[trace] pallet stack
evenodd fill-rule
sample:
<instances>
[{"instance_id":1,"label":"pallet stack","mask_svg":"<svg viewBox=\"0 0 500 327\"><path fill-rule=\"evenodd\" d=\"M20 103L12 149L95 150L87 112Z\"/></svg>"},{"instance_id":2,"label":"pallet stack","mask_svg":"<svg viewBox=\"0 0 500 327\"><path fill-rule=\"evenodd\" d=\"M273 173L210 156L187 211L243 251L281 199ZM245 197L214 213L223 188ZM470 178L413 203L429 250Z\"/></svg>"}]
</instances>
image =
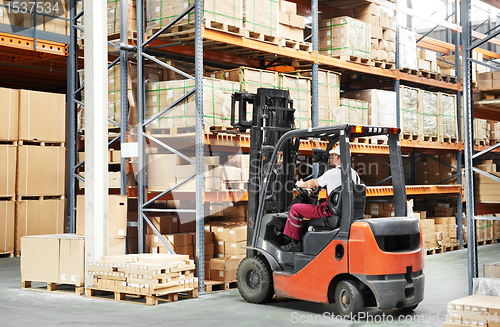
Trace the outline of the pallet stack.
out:
<instances>
[{"instance_id":1,"label":"pallet stack","mask_svg":"<svg viewBox=\"0 0 500 327\"><path fill-rule=\"evenodd\" d=\"M402 137L407 139L414 140L418 139L420 130L419 107L420 107L419 96L419 89L409 87L405 86L400 86L400 119L401 133Z\"/></svg>"},{"instance_id":2,"label":"pallet stack","mask_svg":"<svg viewBox=\"0 0 500 327\"><path fill-rule=\"evenodd\" d=\"M63 233L65 228L65 199L66 159L65 136L66 108L64 95L23 90L19 91L19 120L17 158L16 191L16 252L20 252L20 241L22 236Z\"/></svg>"},{"instance_id":3,"label":"pallet stack","mask_svg":"<svg viewBox=\"0 0 500 327\"><path fill-rule=\"evenodd\" d=\"M437 64L436 52L430 50L424 49L418 49L417 52L418 68L420 71L429 72L440 72L439 67Z\"/></svg>"},{"instance_id":4,"label":"pallet stack","mask_svg":"<svg viewBox=\"0 0 500 327\"><path fill-rule=\"evenodd\" d=\"M444 320L443 327L465 326L498 326L498 319L496 318L500 313L500 301L498 296L491 296L476 294L470 296L451 301L447 303L447 313Z\"/></svg>"},{"instance_id":5,"label":"pallet stack","mask_svg":"<svg viewBox=\"0 0 500 327\"><path fill-rule=\"evenodd\" d=\"M419 133L421 140L435 142L439 141L439 122L438 93L423 90L419 90L420 115L419 119L420 121L419 123L420 129Z\"/></svg>"},{"instance_id":6,"label":"pallet stack","mask_svg":"<svg viewBox=\"0 0 500 327\"><path fill-rule=\"evenodd\" d=\"M120 0L107 0L107 33L111 40L119 39L120 30L121 24L121 10ZM137 30L137 19L136 0L127 0L127 31L131 32Z\"/></svg>"},{"instance_id":7,"label":"pallet stack","mask_svg":"<svg viewBox=\"0 0 500 327\"><path fill-rule=\"evenodd\" d=\"M283 74L279 74L280 79L279 88L285 90L289 90L289 96L293 101L293 107L295 110L294 114L295 122L295 129L302 129L312 127L311 114L311 78L302 76Z\"/></svg>"},{"instance_id":8,"label":"pallet stack","mask_svg":"<svg viewBox=\"0 0 500 327\"><path fill-rule=\"evenodd\" d=\"M416 73L418 70L417 49L416 44L416 34L414 30L403 26L399 26L399 60L400 68L404 71L417 74Z\"/></svg>"},{"instance_id":9,"label":"pallet stack","mask_svg":"<svg viewBox=\"0 0 500 327\"><path fill-rule=\"evenodd\" d=\"M95 297L99 291L112 292L119 295L114 300L125 300L127 295L143 295L146 299L146 304L155 306L158 302L158 297L169 294L176 295L168 300L175 300L178 293L185 292L189 292L192 297L197 297L198 282L194 275L195 266L193 260L190 260L187 255L157 254L141 254L137 255L105 256L99 261L88 262L88 267L87 274L93 276L94 287L87 288L86 293L87 297Z\"/></svg>"},{"instance_id":10,"label":"pallet stack","mask_svg":"<svg viewBox=\"0 0 500 327\"><path fill-rule=\"evenodd\" d=\"M489 145L490 143L490 125L489 125L487 120L484 119L474 118L473 125L474 123L474 141L476 145Z\"/></svg>"},{"instance_id":11,"label":"pallet stack","mask_svg":"<svg viewBox=\"0 0 500 327\"><path fill-rule=\"evenodd\" d=\"M247 31L249 37L271 42L276 43L278 39L279 29L279 19L278 14L280 5L278 0L243 0L243 16L242 14L243 22L243 28Z\"/></svg>"},{"instance_id":12,"label":"pallet stack","mask_svg":"<svg viewBox=\"0 0 500 327\"><path fill-rule=\"evenodd\" d=\"M304 35L305 21L304 17L297 15L297 5L296 3L283 0L280 0L279 21L279 34L280 40L285 39L303 42L304 40Z\"/></svg>"},{"instance_id":13,"label":"pallet stack","mask_svg":"<svg viewBox=\"0 0 500 327\"><path fill-rule=\"evenodd\" d=\"M457 163L455 154L445 154L443 155L428 155L420 157L420 161L416 162L416 183L419 185L435 185L443 181L443 184L456 184L456 178L450 179L456 172Z\"/></svg>"},{"instance_id":14,"label":"pallet stack","mask_svg":"<svg viewBox=\"0 0 500 327\"><path fill-rule=\"evenodd\" d=\"M377 126L392 127L397 126L396 117L396 92L391 91L372 89L347 92L343 95L348 98L360 100L368 103L368 118L369 116L368 124L372 126Z\"/></svg>"},{"instance_id":15,"label":"pallet stack","mask_svg":"<svg viewBox=\"0 0 500 327\"><path fill-rule=\"evenodd\" d=\"M498 183L494 180L488 177L478 173L475 173L475 183L477 201L481 203L500 203L500 196L498 193ZM477 163L477 168L487 172L497 177L500 177L500 172L497 172L497 165L491 160L483 160Z\"/></svg>"},{"instance_id":16,"label":"pallet stack","mask_svg":"<svg viewBox=\"0 0 500 327\"><path fill-rule=\"evenodd\" d=\"M457 108L456 95L439 92L438 99L438 104L440 115L440 120L439 127L441 139L442 142L451 143L456 143L458 139L457 137L458 133L457 118Z\"/></svg>"},{"instance_id":17,"label":"pallet stack","mask_svg":"<svg viewBox=\"0 0 500 327\"><path fill-rule=\"evenodd\" d=\"M341 124L364 125L368 125L368 117L369 119L368 110L368 102L353 99L341 98L340 100L339 123Z\"/></svg>"},{"instance_id":18,"label":"pallet stack","mask_svg":"<svg viewBox=\"0 0 500 327\"><path fill-rule=\"evenodd\" d=\"M490 129L490 144L495 144L500 143L500 122L491 120L488 120L487 123L489 125Z\"/></svg>"}]
</instances>

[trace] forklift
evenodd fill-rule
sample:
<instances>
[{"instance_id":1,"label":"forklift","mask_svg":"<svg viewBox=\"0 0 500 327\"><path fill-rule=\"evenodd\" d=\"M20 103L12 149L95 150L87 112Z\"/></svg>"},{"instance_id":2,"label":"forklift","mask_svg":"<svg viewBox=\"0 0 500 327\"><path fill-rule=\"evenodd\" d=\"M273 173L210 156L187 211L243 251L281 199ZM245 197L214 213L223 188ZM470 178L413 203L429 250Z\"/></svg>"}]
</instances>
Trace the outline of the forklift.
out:
<instances>
[{"instance_id":1,"label":"forklift","mask_svg":"<svg viewBox=\"0 0 500 327\"><path fill-rule=\"evenodd\" d=\"M237 271L238 288L242 298L251 303L266 303L276 296L321 303L335 303L340 314L344 317L353 319L365 307L376 307L382 310L403 309L413 311L423 299L424 287L424 256L421 233L418 219L407 217L407 202L399 139L399 128L387 127L343 125L304 129L294 129L294 115L293 102L288 96L288 91L261 88L254 94L239 92L233 94L231 117L232 125L243 131L250 129L251 136L250 155L250 176L248 192L248 213L247 256L241 262ZM328 206L333 216L316 219L305 220L302 232L303 252L285 252L280 249L286 242L283 232L290 207L294 202L318 203L319 187L315 190L307 190L296 187L294 178L299 161L298 152L301 140L312 138L328 141L326 149L317 148L311 150L318 177L328 168L329 151L338 143L340 147L341 168L342 176L341 186L327 195ZM351 138L375 136L386 135L388 139L389 153L394 200L395 217L364 219L367 187L363 184L354 184L351 175L350 151L349 142ZM246 120L246 115L250 103L253 107L251 122Z\"/></svg>"}]
</instances>

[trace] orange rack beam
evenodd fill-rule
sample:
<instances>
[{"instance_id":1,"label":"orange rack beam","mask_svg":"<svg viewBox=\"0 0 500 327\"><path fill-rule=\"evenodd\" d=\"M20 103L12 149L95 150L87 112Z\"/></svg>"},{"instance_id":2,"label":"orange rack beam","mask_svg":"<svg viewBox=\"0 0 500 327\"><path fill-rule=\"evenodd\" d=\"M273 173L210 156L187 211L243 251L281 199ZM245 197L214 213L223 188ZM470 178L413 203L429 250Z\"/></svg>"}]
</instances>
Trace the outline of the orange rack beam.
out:
<instances>
[{"instance_id":1,"label":"orange rack beam","mask_svg":"<svg viewBox=\"0 0 500 327\"><path fill-rule=\"evenodd\" d=\"M4 33L0 33L0 46L4 46L7 48L13 48L25 50L29 50L43 54L48 54L64 56L68 56L67 46L66 44L39 39L36 39L36 49L34 48L35 39L30 37L19 36L11 34Z\"/></svg>"}]
</instances>

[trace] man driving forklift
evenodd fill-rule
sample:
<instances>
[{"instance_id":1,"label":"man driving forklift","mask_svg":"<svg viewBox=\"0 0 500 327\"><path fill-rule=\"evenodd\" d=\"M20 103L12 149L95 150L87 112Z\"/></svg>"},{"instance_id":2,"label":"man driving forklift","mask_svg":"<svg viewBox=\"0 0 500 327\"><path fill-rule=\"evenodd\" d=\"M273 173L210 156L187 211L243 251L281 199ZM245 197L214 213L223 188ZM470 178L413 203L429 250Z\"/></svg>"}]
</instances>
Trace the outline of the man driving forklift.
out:
<instances>
[{"instance_id":1,"label":"man driving forklift","mask_svg":"<svg viewBox=\"0 0 500 327\"><path fill-rule=\"evenodd\" d=\"M291 239L289 243L281 246L281 250L288 252L302 252L303 248L301 240L303 221L304 218L309 219L316 219L331 215L328 205L328 196L341 185L340 152L340 146L337 145L334 149L330 150L331 162L334 167L326 172L321 176L316 179L311 179L305 182L301 180L297 181L296 186L300 188L306 188L313 189L319 187L326 187L327 195L327 200L319 205L303 203L296 203L291 206L288 216L283 234ZM351 168L351 173L352 179L355 184L359 184L360 180L359 176L355 170Z\"/></svg>"}]
</instances>

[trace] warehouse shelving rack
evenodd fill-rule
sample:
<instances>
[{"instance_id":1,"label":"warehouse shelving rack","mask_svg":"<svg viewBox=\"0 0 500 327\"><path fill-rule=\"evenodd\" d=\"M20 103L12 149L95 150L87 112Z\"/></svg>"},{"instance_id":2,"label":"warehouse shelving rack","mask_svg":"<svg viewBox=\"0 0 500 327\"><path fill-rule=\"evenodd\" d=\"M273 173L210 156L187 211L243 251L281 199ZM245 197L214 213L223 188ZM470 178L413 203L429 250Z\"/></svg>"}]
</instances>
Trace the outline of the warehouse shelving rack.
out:
<instances>
[{"instance_id":1,"label":"warehouse shelving rack","mask_svg":"<svg viewBox=\"0 0 500 327\"><path fill-rule=\"evenodd\" d=\"M133 43L128 46L126 38L121 38L120 59L126 62L127 53L135 51L138 61L138 81L144 81L144 58L155 60L147 53L148 47L155 47L156 54L162 52L195 58L195 91L197 111L195 141L193 145L196 153L196 193L176 192L173 187L163 192L151 193L145 191L145 169L138 170L138 189L128 189L129 196L137 196L139 200L139 217L137 225L129 224L138 228L139 242L139 252L145 251L144 222L148 220L144 213L148 211L147 205L159 199L172 199L175 192L175 199L196 199L197 231L196 244L196 259L203 258L203 210L203 201L233 201L246 199L246 191L231 191L209 192L203 190L203 174L202 159L204 146L229 150L233 148L249 148L249 139L242 135L224 136L203 133L202 117L203 113L203 105L201 88L203 75L203 60L236 66L263 67L266 61L271 61L278 58L285 64L293 62L310 66L313 71L312 87L313 111L313 127L317 122L317 67L346 72L354 72L377 76L394 81L396 93L399 93L400 82L424 86L431 89L457 93L457 117L460 117L460 93L462 89L460 82L454 83L428 79L396 70L389 70L341 60L318 54L317 26L318 22L317 15L318 9L328 4L334 5L335 1L311 1L312 17L312 52L284 48L211 28L202 24L202 0L197 0L189 10L196 10L195 37L190 45L169 44L164 41L153 39L144 40L144 12L143 1L137 1L138 17L138 40L127 40ZM443 145L428 142L401 140L401 146L410 152L416 149L425 151L456 152L458 165L457 172L461 172L461 154L464 148L460 138L460 123L458 133L459 143ZM408 195L448 194L457 196L458 217L461 218L461 173L457 177L457 185L407 186ZM144 116L144 106L145 96L144 83L138 82L138 103L139 129L136 133L139 151L138 167L146 166L144 147L146 138L152 139L144 131L144 126L148 124ZM456 33L455 45L435 40L425 36L417 43L421 47L436 51L459 53L459 33ZM68 74L68 98L73 97L68 112L68 131L75 121L74 114L70 119L70 112L76 113L77 101L74 97L83 87L77 88L75 67ZM75 63L77 59L76 36L76 23L81 14L71 11L71 20L73 25L69 51L68 66L77 67ZM387 151L386 147L360 144L351 144L352 153L383 154ZM375 3L398 12L417 16L414 11L383 0L369 0ZM461 29L457 22L438 21L428 17L418 17L457 32ZM221 45L245 49L246 56L217 52L216 48ZM372 187L368 192L368 196L391 196L392 190L388 187ZM305 154L321 144L311 142L301 145L300 151ZM74 227L74 204L68 203L71 221ZM126 125L122 125L120 141L126 143ZM499 117L494 111L482 110L483 115ZM497 54L481 49L481 53L497 59ZM197 260L200 264L198 268L199 276L203 276L203 260ZM122 103L122 117L126 117L127 106ZM486 36L472 31L473 36L485 39ZM72 168L80 164L75 162L68 162L68 168ZM211 47L204 47L203 40L210 40ZM68 198L75 194L75 189L68 189ZM126 25L122 26L121 36L126 35ZM67 181L74 181L75 176L69 173ZM459 4L459 0L454 1L455 14ZM486 40L495 44L499 41L491 38ZM128 75L122 72L122 84ZM200 289L203 289L203 278L200 278ZM459 238L462 244L461 228L459 228ZM471 133L466 123L466 135ZM124 162L121 171L125 175ZM75 152L68 161L74 160ZM122 99L127 99L126 94L122 94ZM458 57L455 64L460 65ZM123 63L120 68L127 68ZM121 88L123 93L127 86ZM74 135L68 135L73 139Z\"/></svg>"}]
</instances>

